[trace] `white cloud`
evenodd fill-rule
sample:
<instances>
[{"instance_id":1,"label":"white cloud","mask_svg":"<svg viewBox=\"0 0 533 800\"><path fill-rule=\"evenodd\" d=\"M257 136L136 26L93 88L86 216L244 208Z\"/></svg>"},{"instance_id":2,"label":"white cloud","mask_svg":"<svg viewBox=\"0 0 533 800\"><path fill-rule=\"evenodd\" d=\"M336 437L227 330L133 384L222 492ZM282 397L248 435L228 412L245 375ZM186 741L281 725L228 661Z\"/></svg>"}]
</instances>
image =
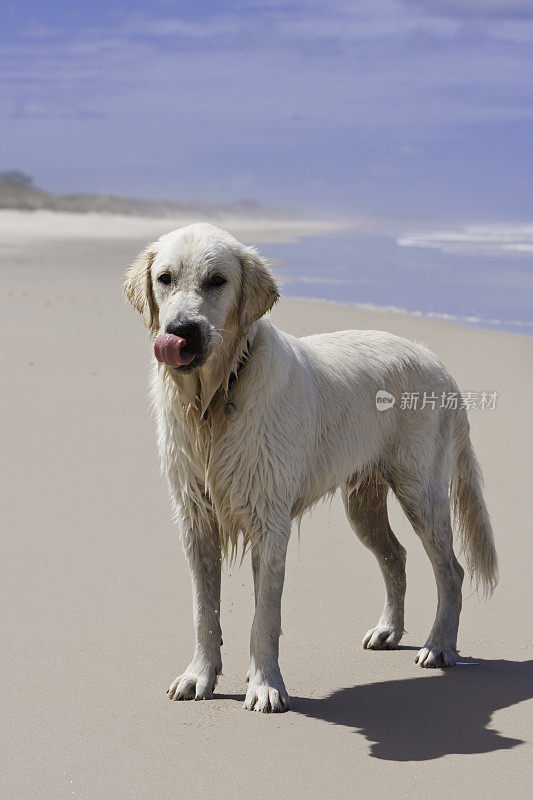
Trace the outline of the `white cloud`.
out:
<instances>
[{"instance_id":1,"label":"white cloud","mask_svg":"<svg viewBox=\"0 0 533 800\"><path fill-rule=\"evenodd\" d=\"M482 142L489 141L491 126L518 125L530 120L531 23L518 17L520 4L510 0L507 17L502 3L490 2L490 12L482 14L474 0L408 3L395 0L253 2L217 3L216 13L184 14L182 3L157 3L143 16L126 8L112 18L96 15L90 26L67 26L63 20L31 25L7 33L3 57L4 158L23 163L24 152L51 164L55 148L74 175L81 158L89 159L102 172L116 167L173 180L170 163L184 176L196 159L205 165L201 186L217 182L230 192L250 193L265 180L275 181L286 191L326 192L332 173L342 182L344 172L357 175L358 192L383 184L383 194L397 190L402 168L422 176L431 148L449 140L455 148L476 125Z\"/></svg>"}]
</instances>

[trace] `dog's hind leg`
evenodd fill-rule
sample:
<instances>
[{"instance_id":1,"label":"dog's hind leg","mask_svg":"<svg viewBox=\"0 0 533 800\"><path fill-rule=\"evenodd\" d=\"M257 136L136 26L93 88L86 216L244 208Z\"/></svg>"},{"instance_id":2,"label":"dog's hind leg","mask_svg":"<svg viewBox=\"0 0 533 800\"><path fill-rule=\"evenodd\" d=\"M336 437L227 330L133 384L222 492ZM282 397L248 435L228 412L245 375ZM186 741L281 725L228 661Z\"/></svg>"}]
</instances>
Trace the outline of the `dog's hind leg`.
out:
<instances>
[{"instance_id":1,"label":"dog's hind leg","mask_svg":"<svg viewBox=\"0 0 533 800\"><path fill-rule=\"evenodd\" d=\"M438 604L435 621L425 644L418 653L415 660L421 667L439 667L452 666L457 663L457 634L462 601L462 586L464 571L455 556L452 545L453 537L450 516L450 502L448 492L442 478L434 475L421 485L415 481L407 480L405 475L394 484L394 490L414 529L420 538L432 565L437 585Z\"/></svg>"},{"instance_id":2,"label":"dog's hind leg","mask_svg":"<svg viewBox=\"0 0 533 800\"><path fill-rule=\"evenodd\" d=\"M386 590L385 604L378 624L367 632L363 640L363 647L370 649L386 649L395 648L404 633L404 602L406 587L406 577L405 570L406 552L390 528L387 511L387 500L388 486L378 474L374 472L355 483L349 483L342 489L342 496L348 518L353 529L363 544L374 553L384 578Z\"/></svg>"}]
</instances>

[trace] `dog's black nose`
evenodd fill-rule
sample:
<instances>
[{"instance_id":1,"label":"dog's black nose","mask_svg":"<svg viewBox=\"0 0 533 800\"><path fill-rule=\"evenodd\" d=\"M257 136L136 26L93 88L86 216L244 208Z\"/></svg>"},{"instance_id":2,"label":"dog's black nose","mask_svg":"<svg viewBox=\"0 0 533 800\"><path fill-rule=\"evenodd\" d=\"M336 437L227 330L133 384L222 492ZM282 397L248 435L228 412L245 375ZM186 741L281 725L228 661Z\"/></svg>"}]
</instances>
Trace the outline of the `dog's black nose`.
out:
<instances>
[{"instance_id":1,"label":"dog's black nose","mask_svg":"<svg viewBox=\"0 0 533 800\"><path fill-rule=\"evenodd\" d=\"M201 333L200 326L196 323L192 322L188 323L182 323L174 321L167 325L166 332L184 339L186 342L186 350L196 350L200 343L201 337Z\"/></svg>"}]
</instances>

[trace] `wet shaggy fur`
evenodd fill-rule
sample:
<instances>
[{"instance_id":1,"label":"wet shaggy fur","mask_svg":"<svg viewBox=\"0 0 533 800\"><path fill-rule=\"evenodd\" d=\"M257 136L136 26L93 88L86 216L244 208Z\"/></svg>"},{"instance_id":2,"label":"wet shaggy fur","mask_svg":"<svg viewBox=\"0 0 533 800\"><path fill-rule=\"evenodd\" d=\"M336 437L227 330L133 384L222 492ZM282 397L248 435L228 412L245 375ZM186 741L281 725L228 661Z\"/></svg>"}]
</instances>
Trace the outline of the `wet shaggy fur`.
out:
<instances>
[{"instance_id":1,"label":"wet shaggy fur","mask_svg":"<svg viewBox=\"0 0 533 800\"><path fill-rule=\"evenodd\" d=\"M185 371L153 362L151 380L161 460L192 577L196 647L191 663L168 689L172 700L211 698L221 667L220 586L222 557L248 545L251 549L256 604L251 634L246 708L263 711L287 711L290 701L277 663L286 551L292 523L323 496L340 489L349 522L358 537L376 556L385 581L386 601L379 622L363 637L364 648L377 649L396 647L404 631L405 551L390 528L387 512L387 493L392 489L423 544L435 572L438 595L437 617L417 660L421 667L452 666L457 662L457 640L463 571L452 549L452 514L472 576L489 592L497 581L497 566L491 526L482 495L479 468L471 446L466 409L401 409L399 399L403 392L449 393L459 389L440 361L425 347L381 331L348 331L297 338L279 330L264 316L278 298L278 289L268 267L258 253L212 225L198 224L172 232L148 247L128 272L125 292L154 337L172 325L195 322L202 333L198 367ZM397 403L386 411L376 410L375 396L380 389L395 395ZM225 282L214 290L208 282L215 271ZM171 274L171 285L162 286L161 273Z\"/></svg>"}]
</instances>

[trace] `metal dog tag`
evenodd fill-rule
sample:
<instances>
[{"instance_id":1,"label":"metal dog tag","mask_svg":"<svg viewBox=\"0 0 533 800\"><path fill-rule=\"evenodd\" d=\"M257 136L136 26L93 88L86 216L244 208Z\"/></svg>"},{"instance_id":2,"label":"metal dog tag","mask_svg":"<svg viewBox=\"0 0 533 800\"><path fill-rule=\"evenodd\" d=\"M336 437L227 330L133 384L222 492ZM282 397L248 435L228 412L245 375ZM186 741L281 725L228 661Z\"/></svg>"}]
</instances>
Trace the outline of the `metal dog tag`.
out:
<instances>
[{"instance_id":1,"label":"metal dog tag","mask_svg":"<svg viewBox=\"0 0 533 800\"><path fill-rule=\"evenodd\" d=\"M233 422L237 419L238 415L238 409L236 405L232 402L228 402L225 406L225 416L229 422Z\"/></svg>"}]
</instances>

